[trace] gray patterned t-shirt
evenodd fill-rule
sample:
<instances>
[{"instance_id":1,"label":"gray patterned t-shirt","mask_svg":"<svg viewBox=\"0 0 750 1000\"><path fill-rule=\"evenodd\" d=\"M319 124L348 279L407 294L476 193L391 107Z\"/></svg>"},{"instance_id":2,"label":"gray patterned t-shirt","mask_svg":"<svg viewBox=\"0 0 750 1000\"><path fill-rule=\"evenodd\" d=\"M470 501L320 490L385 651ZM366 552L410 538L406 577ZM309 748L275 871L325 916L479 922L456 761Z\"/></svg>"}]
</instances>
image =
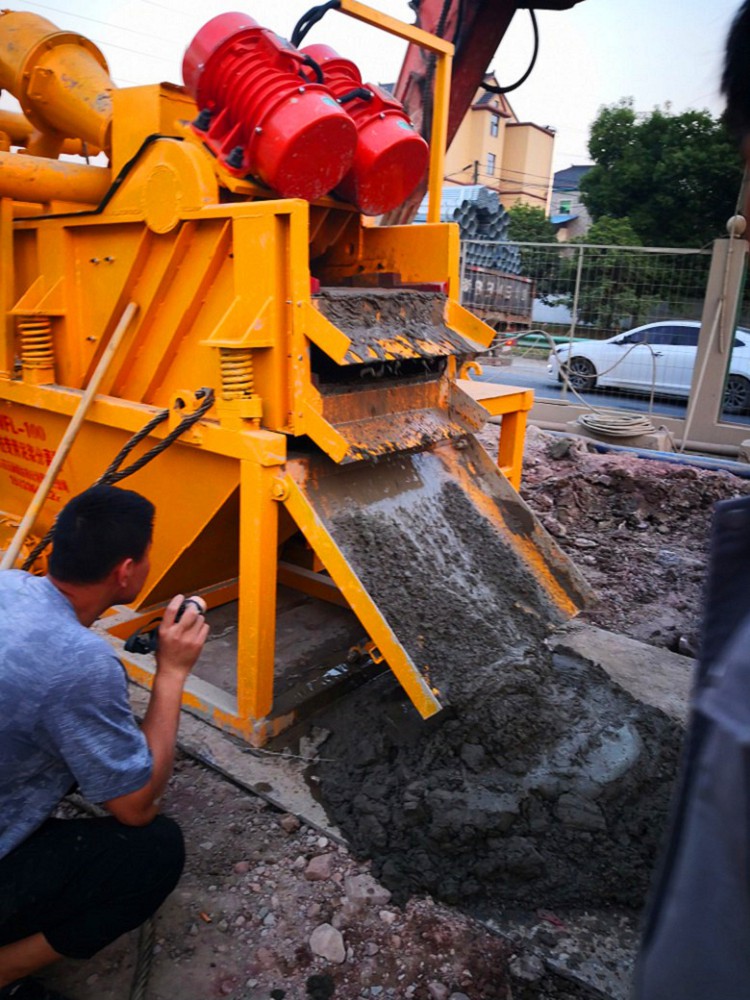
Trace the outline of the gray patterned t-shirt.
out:
<instances>
[{"instance_id":1,"label":"gray patterned t-shirt","mask_svg":"<svg viewBox=\"0 0 750 1000\"><path fill-rule=\"evenodd\" d=\"M7 854L40 826L75 782L89 801L102 802L140 789L150 779L152 764L149 748L134 719L128 701L125 671L107 642L79 623L72 605L48 579L13 570L0 572L0 858Z\"/></svg>"}]
</instances>

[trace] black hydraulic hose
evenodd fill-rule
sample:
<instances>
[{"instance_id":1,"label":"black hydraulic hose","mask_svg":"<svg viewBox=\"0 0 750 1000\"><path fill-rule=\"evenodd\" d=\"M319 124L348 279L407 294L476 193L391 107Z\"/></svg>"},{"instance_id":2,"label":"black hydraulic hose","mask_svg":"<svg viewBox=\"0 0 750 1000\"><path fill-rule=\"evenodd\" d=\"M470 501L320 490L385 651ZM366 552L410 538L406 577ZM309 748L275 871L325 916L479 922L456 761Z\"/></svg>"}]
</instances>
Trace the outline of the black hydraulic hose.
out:
<instances>
[{"instance_id":1,"label":"black hydraulic hose","mask_svg":"<svg viewBox=\"0 0 750 1000\"><path fill-rule=\"evenodd\" d=\"M43 215L37 215L26 217L20 217L15 221L33 221L41 219L81 217L101 214L117 192L147 148L155 142L162 139L180 142L184 141L183 137L154 133L145 138L136 152L122 167L111 184L103 199L95 209L61 213L51 213Z\"/></svg>"},{"instance_id":2,"label":"black hydraulic hose","mask_svg":"<svg viewBox=\"0 0 750 1000\"><path fill-rule=\"evenodd\" d=\"M324 73L319 63L308 54L305 54L303 60L305 64L310 66L315 74L317 83L322 84L324 83ZM304 75L302 71L300 71L300 75Z\"/></svg>"},{"instance_id":3,"label":"black hydraulic hose","mask_svg":"<svg viewBox=\"0 0 750 1000\"><path fill-rule=\"evenodd\" d=\"M458 4L455 29L454 28L453 43L457 51L459 49L464 17L464 0L459 0Z\"/></svg>"},{"instance_id":4,"label":"black hydraulic hose","mask_svg":"<svg viewBox=\"0 0 750 1000\"><path fill-rule=\"evenodd\" d=\"M328 2L312 8L303 15L296 24L291 36L291 42L294 47L298 47L311 28L322 19L330 9L340 9L340 0L328 0Z\"/></svg>"},{"instance_id":5,"label":"black hydraulic hose","mask_svg":"<svg viewBox=\"0 0 750 1000\"><path fill-rule=\"evenodd\" d=\"M342 105L356 99L360 99L368 101L373 99L373 95L371 91L363 87L359 87L352 90L337 98L338 103Z\"/></svg>"},{"instance_id":6,"label":"black hydraulic hose","mask_svg":"<svg viewBox=\"0 0 750 1000\"><path fill-rule=\"evenodd\" d=\"M534 36L534 49L530 63L527 69L521 78L511 85L507 86L503 86L483 83L481 86L486 91L497 94L507 94L519 88L529 77L535 65L539 50L539 31L534 8L529 8L529 11L532 23Z\"/></svg>"}]
</instances>

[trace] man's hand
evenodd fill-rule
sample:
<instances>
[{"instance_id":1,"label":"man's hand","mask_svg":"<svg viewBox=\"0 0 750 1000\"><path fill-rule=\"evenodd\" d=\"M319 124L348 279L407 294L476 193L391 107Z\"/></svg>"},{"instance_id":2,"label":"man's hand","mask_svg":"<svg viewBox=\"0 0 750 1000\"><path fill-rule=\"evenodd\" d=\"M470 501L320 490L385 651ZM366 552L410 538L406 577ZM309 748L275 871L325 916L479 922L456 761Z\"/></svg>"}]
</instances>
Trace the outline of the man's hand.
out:
<instances>
[{"instance_id":1,"label":"man's hand","mask_svg":"<svg viewBox=\"0 0 750 1000\"><path fill-rule=\"evenodd\" d=\"M156 657L156 672L148 708L141 727L152 754L153 764L151 778L142 788L104 803L106 809L121 822L128 825L146 825L158 814L158 804L172 770L183 686L204 645L209 629L195 603L188 602L179 620L177 615L184 600L183 595L177 595L170 602L165 611L159 630L159 642Z\"/></svg>"},{"instance_id":2,"label":"man's hand","mask_svg":"<svg viewBox=\"0 0 750 1000\"><path fill-rule=\"evenodd\" d=\"M183 595L178 594L170 602L166 609L158 631L159 642L156 657L157 675L175 675L183 684L193 667L205 643L209 630L202 613L198 609L194 601L189 601L178 621L177 614L185 599Z\"/></svg>"}]
</instances>

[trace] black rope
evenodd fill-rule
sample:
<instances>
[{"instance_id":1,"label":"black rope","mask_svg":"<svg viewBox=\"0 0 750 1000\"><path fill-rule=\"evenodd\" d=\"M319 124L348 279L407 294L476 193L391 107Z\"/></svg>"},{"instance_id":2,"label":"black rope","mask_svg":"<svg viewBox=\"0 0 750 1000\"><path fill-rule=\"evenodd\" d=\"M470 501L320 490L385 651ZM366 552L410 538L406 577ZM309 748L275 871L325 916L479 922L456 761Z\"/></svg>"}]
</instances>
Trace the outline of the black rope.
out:
<instances>
[{"instance_id":1,"label":"black rope","mask_svg":"<svg viewBox=\"0 0 750 1000\"><path fill-rule=\"evenodd\" d=\"M314 25L320 21L330 9L340 9L340 0L328 0L328 2L312 8L303 15L296 24L291 37L291 42L294 47L298 47L304 38Z\"/></svg>"},{"instance_id":2,"label":"black rope","mask_svg":"<svg viewBox=\"0 0 750 1000\"><path fill-rule=\"evenodd\" d=\"M187 430L191 427L214 405L214 394L213 389L207 388L198 391L204 397L203 401L195 411L185 416L180 422L169 434L133 463L124 469L118 470L118 466L132 449L131 442L127 443L115 459L94 485L112 485L137 472L168 447ZM162 414L158 414L163 419L167 419ZM141 437L145 436L144 432L140 431ZM168 417L169 411L163 411Z\"/></svg>"},{"instance_id":3,"label":"black rope","mask_svg":"<svg viewBox=\"0 0 750 1000\"><path fill-rule=\"evenodd\" d=\"M214 404L214 391L210 388L203 388L196 393L196 397L203 400L196 410L182 418L179 424L161 441L155 445L134 462L123 469L119 468L126 457L130 454L137 444L150 434L152 430L168 418L170 411L167 409L157 412L146 425L134 434L122 448L105 471L92 485L113 485L140 470L168 447L199 420ZM28 571L39 556L53 540L55 529L54 525L36 545L21 567L24 571Z\"/></svg>"},{"instance_id":4,"label":"black rope","mask_svg":"<svg viewBox=\"0 0 750 1000\"><path fill-rule=\"evenodd\" d=\"M509 93L520 87L529 77L535 65L537 59L539 48L539 32L535 12L533 8L529 8L529 11L532 23L534 36L534 49L530 63L522 77L513 84L508 86L496 86L492 84L483 83L480 85L486 91L499 95Z\"/></svg>"}]
</instances>

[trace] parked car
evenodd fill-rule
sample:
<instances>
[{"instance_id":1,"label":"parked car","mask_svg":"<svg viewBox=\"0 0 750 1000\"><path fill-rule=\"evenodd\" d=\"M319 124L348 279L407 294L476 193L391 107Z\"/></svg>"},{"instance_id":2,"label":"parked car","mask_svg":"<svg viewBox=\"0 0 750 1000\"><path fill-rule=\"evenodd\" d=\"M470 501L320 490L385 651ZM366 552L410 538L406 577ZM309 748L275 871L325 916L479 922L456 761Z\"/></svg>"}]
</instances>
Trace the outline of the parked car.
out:
<instances>
[{"instance_id":1,"label":"parked car","mask_svg":"<svg viewBox=\"0 0 750 1000\"><path fill-rule=\"evenodd\" d=\"M694 321L666 321L651 323L603 341L585 340L559 346L548 357L548 372L560 382L564 371L572 388L578 391L602 387L615 387L645 392L685 397L689 394L696 357L700 324ZM734 337L724 395L724 413L737 414L750 410L750 331L738 327Z\"/></svg>"}]
</instances>

